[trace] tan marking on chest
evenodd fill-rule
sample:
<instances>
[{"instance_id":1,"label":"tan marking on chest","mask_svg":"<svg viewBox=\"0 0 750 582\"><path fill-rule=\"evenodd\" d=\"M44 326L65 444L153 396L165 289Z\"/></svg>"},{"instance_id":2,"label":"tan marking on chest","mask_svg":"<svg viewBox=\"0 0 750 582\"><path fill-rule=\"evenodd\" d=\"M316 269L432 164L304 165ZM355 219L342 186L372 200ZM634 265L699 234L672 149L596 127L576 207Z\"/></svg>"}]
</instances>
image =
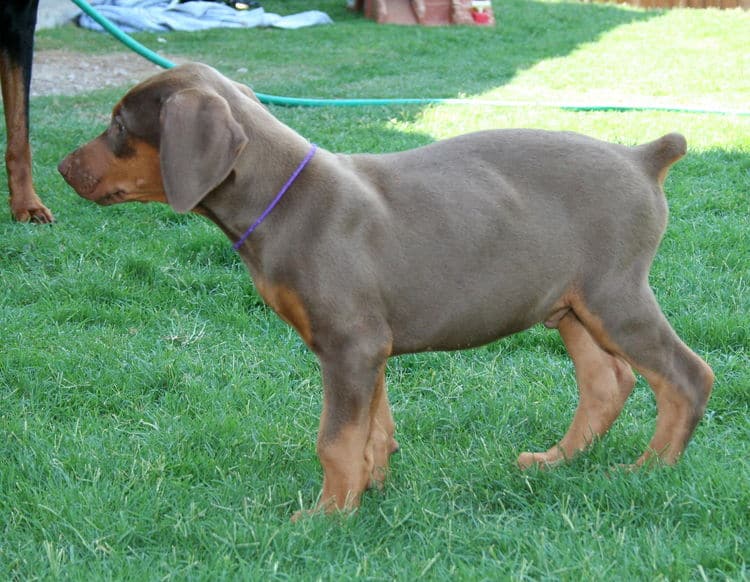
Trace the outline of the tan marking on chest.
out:
<instances>
[{"instance_id":1,"label":"tan marking on chest","mask_svg":"<svg viewBox=\"0 0 750 582\"><path fill-rule=\"evenodd\" d=\"M293 290L283 285L274 285L260 279L256 279L255 283L258 291L264 300L280 317L294 328L308 346L312 346L312 331L309 316L303 303L299 295Z\"/></svg>"}]
</instances>

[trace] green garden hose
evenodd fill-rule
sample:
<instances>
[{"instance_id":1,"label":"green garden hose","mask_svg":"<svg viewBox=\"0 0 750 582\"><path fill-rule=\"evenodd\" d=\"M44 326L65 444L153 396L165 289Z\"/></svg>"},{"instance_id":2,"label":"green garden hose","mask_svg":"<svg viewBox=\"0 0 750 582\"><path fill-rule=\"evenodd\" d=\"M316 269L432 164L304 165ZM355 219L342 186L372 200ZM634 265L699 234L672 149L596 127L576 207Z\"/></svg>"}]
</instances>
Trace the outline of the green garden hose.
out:
<instances>
[{"instance_id":1,"label":"green garden hose","mask_svg":"<svg viewBox=\"0 0 750 582\"><path fill-rule=\"evenodd\" d=\"M488 100L449 98L352 98L338 99L300 98L271 95L255 92L261 102L272 105L314 107L345 106L435 105L447 105L495 106L504 107L525 107L534 106L553 107L570 111L612 111L619 112L642 111L676 112L681 113L750 116L750 111L729 111L680 107L640 106L600 105L534 104ZM155 53L131 37L98 12L85 0L72 0L79 8L99 24L111 35L133 51L157 65L167 69L174 67L175 63Z\"/></svg>"}]
</instances>

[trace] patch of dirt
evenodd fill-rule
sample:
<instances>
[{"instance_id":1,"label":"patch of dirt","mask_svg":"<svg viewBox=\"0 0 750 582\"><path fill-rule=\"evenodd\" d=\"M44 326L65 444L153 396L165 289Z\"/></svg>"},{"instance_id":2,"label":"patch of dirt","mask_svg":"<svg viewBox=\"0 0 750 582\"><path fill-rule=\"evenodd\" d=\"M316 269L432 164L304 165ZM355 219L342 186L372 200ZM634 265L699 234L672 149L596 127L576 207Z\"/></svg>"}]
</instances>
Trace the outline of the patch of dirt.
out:
<instances>
[{"instance_id":1,"label":"patch of dirt","mask_svg":"<svg viewBox=\"0 0 750 582\"><path fill-rule=\"evenodd\" d=\"M47 50L43 51L35 51L31 89L31 96L54 95L72 95L104 88L117 87L128 88L163 69L134 53L112 53L100 55L63 50Z\"/></svg>"}]
</instances>

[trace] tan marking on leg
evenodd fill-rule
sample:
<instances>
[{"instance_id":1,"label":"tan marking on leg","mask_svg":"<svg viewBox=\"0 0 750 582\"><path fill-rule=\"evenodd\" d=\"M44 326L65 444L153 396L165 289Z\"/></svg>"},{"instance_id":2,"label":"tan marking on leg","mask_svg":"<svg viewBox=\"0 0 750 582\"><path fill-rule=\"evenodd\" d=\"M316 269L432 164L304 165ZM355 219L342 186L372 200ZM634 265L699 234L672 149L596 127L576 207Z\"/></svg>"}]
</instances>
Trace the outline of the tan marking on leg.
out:
<instances>
[{"instance_id":1,"label":"tan marking on leg","mask_svg":"<svg viewBox=\"0 0 750 582\"><path fill-rule=\"evenodd\" d=\"M607 332L605 322L590 311L579 297L573 305L575 312L598 343L627 362L648 381L655 395L657 406L657 421L655 431L648 448L636 462L636 466L640 466L655 456L658 460L667 464L673 464L679 459L704 411L713 386L714 375L707 363L685 345L672 330L660 310L653 315L653 322L645 322L641 325L659 326L664 336L657 344L651 339L653 355L659 357L663 363L663 371L654 371L635 359ZM633 335L629 341L637 341L638 335Z\"/></svg>"},{"instance_id":2,"label":"tan marking on leg","mask_svg":"<svg viewBox=\"0 0 750 582\"><path fill-rule=\"evenodd\" d=\"M393 438L395 427L388 404L384 376L386 359L391 349L390 343L374 358L375 369L366 365L358 371L353 369L354 363L341 368L341 363L348 358L344 353L333 359L334 364L323 364L324 383L326 387L317 446L318 454L324 473L323 487L317 507L312 511L301 511L293 516L293 520L314 513L352 510L359 506L362 493L372 485L381 487L388 472L388 460L391 453L399 446ZM361 387L364 381L371 389L364 391Z\"/></svg>"},{"instance_id":3,"label":"tan marking on leg","mask_svg":"<svg viewBox=\"0 0 750 582\"><path fill-rule=\"evenodd\" d=\"M15 220L25 222L49 223L54 221L53 215L44 205L34 190L32 179L32 161L25 104L23 95L24 87L23 73L21 67L13 65L6 54L0 54L0 73L2 77L2 92L7 135L8 137L5 158L10 196L9 201L12 215Z\"/></svg>"},{"instance_id":4,"label":"tan marking on leg","mask_svg":"<svg viewBox=\"0 0 750 582\"><path fill-rule=\"evenodd\" d=\"M394 438L395 426L388 401L387 392L385 384L385 364L380 373L370 409L370 432L366 448L365 458L372 457L372 465L371 484L379 489L383 487L387 475L390 455L398 449L398 444Z\"/></svg>"},{"instance_id":5,"label":"tan marking on leg","mask_svg":"<svg viewBox=\"0 0 750 582\"><path fill-rule=\"evenodd\" d=\"M324 406L317 447L318 455L324 473L322 489L317 506L311 510L302 510L295 512L291 519L294 523L300 519L322 513L329 514L339 511L344 512L354 510L359 507L362 493L368 488L373 466L373 459L365 454L366 446L369 436L368 426L366 420L341 427L334 439L328 441L322 436L327 433L327 420Z\"/></svg>"},{"instance_id":6,"label":"tan marking on leg","mask_svg":"<svg viewBox=\"0 0 750 582\"><path fill-rule=\"evenodd\" d=\"M598 438L604 435L619 415L635 383L635 378L629 366L622 360L602 350L575 315L571 311L557 322L558 329L574 364L579 391L579 403L572 422L566 434L558 444L543 453L522 453L518 459L518 464L523 470L535 465L542 466L552 465L570 459L577 453L586 449Z\"/></svg>"},{"instance_id":7,"label":"tan marking on leg","mask_svg":"<svg viewBox=\"0 0 750 582\"><path fill-rule=\"evenodd\" d=\"M697 401L691 401L679 387L672 383L659 373L644 369L640 370L654 391L657 407L657 418L656 429L647 449L636 462L635 466L642 466L655 457L659 461L669 465L676 463L683 452L696 426L703 414L713 386L714 374L710 367L696 355L691 352L702 371L702 378L694 378L702 389Z\"/></svg>"},{"instance_id":8,"label":"tan marking on leg","mask_svg":"<svg viewBox=\"0 0 750 582\"><path fill-rule=\"evenodd\" d=\"M366 418L359 422L346 425L340 429L334 440L328 442L321 439L318 444L318 452L324 471L323 489L317 510L331 511L354 509L359 506L362 493L371 486L382 487L388 472L388 462L390 455L399 447L394 438L395 427L387 400L385 387L383 366ZM321 418L321 435L325 434L327 419Z\"/></svg>"},{"instance_id":9,"label":"tan marking on leg","mask_svg":"<svg viewBox=\"0 0 750 582\"><path fill-rule=\"evenodd\" d=\"M342 427L334 440L328 442L318 441L318 453L324 472L323 488L317 510L323 510L328 513L337 510L342 511L355 509L359 506L362 493L368 488L374 465L374 458L366 453L366 447L369 437L369 428L364 418L363 422L355 423Z\"/></svg>"}]
</instances>

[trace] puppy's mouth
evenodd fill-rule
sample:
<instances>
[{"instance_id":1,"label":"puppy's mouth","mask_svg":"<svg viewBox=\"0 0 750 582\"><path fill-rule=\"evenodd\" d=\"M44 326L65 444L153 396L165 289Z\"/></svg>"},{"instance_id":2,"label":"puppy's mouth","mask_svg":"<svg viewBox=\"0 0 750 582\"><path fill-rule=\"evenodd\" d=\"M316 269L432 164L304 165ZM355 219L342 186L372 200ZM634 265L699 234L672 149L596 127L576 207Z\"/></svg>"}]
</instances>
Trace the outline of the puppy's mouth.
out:
<instances>
[{"instance_id":1,"label":"puppy's mouth","mask_svg":"<svg viewBox=\"0 0 750 582\"><path fill-rule=\"evenodd\" d=\"M112 192L106 194L96 199L95 202L100 205L106 206L118 203L125 201L127 193L123 190L119 189Z\"/></svg>"}]
</instances>

